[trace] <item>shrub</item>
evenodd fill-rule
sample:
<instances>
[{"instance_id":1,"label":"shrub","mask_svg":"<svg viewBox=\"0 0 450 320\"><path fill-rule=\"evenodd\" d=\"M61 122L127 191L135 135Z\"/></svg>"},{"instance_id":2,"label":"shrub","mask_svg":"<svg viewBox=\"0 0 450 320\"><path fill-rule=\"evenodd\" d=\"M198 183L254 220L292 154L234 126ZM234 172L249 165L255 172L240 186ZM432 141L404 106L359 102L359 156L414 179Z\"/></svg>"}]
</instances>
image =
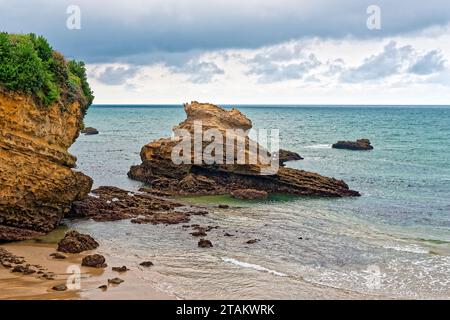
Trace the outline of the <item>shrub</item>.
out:
<instances>
[{"instance_id":1,"label":"shrub","mask_svg":"<svg viewBox=\"0 0 450 320\"><path fill-rule=\"evenodd\" d=\"M2 32L0 35L0 86L10 90L27 93L32 95L45 105L48 105L56 102L65 103L79 100L86 110L92 102L94 97L87 81L85 66L83 62L71 61L67 62L64 57L60 53L53 50L44 37L32 34L24 35L10 34Z\"/></svg>"}]
</instances>

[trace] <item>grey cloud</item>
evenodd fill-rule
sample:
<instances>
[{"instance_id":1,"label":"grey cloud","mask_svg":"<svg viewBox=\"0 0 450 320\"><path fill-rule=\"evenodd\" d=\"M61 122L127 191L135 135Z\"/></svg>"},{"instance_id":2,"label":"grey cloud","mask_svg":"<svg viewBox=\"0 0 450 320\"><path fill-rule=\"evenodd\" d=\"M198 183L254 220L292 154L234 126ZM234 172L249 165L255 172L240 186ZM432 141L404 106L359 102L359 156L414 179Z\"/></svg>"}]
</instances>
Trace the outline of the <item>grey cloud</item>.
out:
<instances>
[{"instance_id":1,"label":"grey cloud","mask_svg":"<svg viewBox=\"0 0 450 320\"><path fill-rule=\"evenodd\" d=\"M89 63L116 62L148 63L147 61L166 62L168 58L181 58L170 54L233 48L254 48L271 45L294 39L317 37L322 38L343 38L347 37L372 38L396 35L418 31L430 26L447 25L450 21L450 2L439 0L413 0L403 3L399 1L381 0L376 1L381 8L382 20L382 29L378 31L371 31L366 28L366 9L374 0L344 0L340 1L324 0L309 1L287 0L212 0L207 2L195 0L154 0L150 1L136 0L121 1L117 0L103 1L79 0L75 2L81 7L81 30L69 30L65 27L67 18L66 9L68 5L73 4L73 0L0 0L0 29L10 32L33 32L45 35L56 48L71 57L84 60Z\"/></svg>"},{"instance_id":2,"label":"grey cloud","mask_svg":"<svg viewBox=\"0 0 450 320\"><path fill-rule=\"evenodd\" d=\"M410 67L409 71L416 74L421 75L426 75L442 71L445 69L446 60L443 57L440 51L434 50L427 53L421 57Z\"/></svg>"},{"instance_id":3,"label":"grey cloud","mask_svg":"<svg viewBox=\"0 0 450 320\"><path fill-rule=\"evenodd\" d=\"M313 53L305 53L299 44L292 45L279 46L267 49L247 61L250 67L247 74L257 75L260 82L268 83L269 82L273 82L296 79L300 79L307 75L312 70L318 67L322 64Z\"/></svg>"},{"instance_id":4,"label":"grey cloud","mask_svg":"<svg viewBox=\"0 0 450 320\"><path fill-rule=\"evenodd\" d=\"M412 57L414 56L414 49L410 46L397 47L397 45L394 41L390 41L384 48L383 52L366 58L362 64L358 67L345 70L341 75L341 81L353 83L355 82L375 80L384 78L398 73L408 66Z\"/></svg>"},{"instance_id":5,"label":"grey cloud","mask_svg":"<svg viewBox=\"0 0 450 320\"><path fill-rule=\"evenodd\" d=\"M125 67L119 66L108 66L97 74L93 71L90 75L98 80L103 83L109 85L119 85L126 84L127 80L135 76L138 71L138 67L132 66Z\"/></svg>"},{"instance_id":6,"label":"grey cloud","mask_svg":"<svg viewBox=\"0 0 450 320\"><path fill-rule=\"evenodd\" d=\"M200 61L194 59L189 61L185 64L181 66L176 67L172 67L171 70L176 73L180 73L189 75L189 79L194 83L208 83L213 80L214 76L224 74L224 70L220 68L216 64L212 62Z\"/></svg>"}]
</instances>

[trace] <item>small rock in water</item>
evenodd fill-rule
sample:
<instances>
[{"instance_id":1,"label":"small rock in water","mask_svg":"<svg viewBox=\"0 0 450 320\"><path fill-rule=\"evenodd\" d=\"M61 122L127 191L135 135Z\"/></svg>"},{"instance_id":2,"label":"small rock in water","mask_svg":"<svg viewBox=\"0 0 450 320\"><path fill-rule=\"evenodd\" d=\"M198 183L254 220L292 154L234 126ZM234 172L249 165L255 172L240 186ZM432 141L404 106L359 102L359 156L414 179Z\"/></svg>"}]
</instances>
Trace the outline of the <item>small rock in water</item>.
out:
<instances>
[{"instance_id":1,"label":"small rock in water","mask_svg":"<svg viewBox=\"0 0 450 320\"><path fill-rule=\"evenodd\" d=\"M82 134L89 135L94 135L99 133L100 132L96 129L92 127L87 127L82 130L81 131Z\"/></svg>"},{"instance_id":2,"label":"small rock in water","mask_svg":"<svg viewBox=\"0 0 450 320\"><path fill-rule=\"evenodd\" d=\"M102 285L98 287L100 289L104 291L105 291L109 288L108 287L107 285Z\"/></svg>"},{"instance_id":3,"label":"small rock in water","mask_svg":"<svg viewBox=\"0 0 450 320\"><path fill-rule=\"evenodd\" d=\"M204 229L200 229L202 230L198 230L191 233L190 234L195 237L201 237L199 236L203 237L208 235L207 234Z\"/></svg>"},{"instance_id":4,"label":"small rock in water","mask_svg":"<svg viewBox=\"0 0 450 320\"><path fill-rule=\"evenodd\" d=\"M253 189L239 189L231 192L231 196L238 199L244 200L248 200L265 199L268 197L268 193L266 191Z\"/></svg>"},{"instance_id":5,"label":"small rock in water","mask_svg":"<svg viewBox=\"0 0 450 320\"><path fill-rule=\"evenodd\" d=\"M336 143L332 145L332 148L340 149L357 150L371 150L374 148L373 147L368 139L359 139L355 141L339 141Z\"/></svg>"},{"instance_id":6,"label":"small rock in water","mask_svg":"<svg viewBox=\"0 0 450 320\"><path fill-rule=\"evenodd\" d=\"M231 206L224 204L220 204L219 203L218 208L225 209L227 209Z\"/></svg>"},{"instance_id":7,"label":"small rock in water","mask_svg":"<svg viewBox=\"0 0 450 320\"><path fill-rule=\"evenodd\" d=\"M145 261L141 263L140 262L140 266L146 267L150 267L154 265L151 261Z\"/></svg>"},{"instance_id":8,"label":"small rock in water","mask_svg":"<svg viewBox=\"0 0 450 320\"><path fill-rule=\"evenodd\" d=\"M56 252L49 255L55 259L58 259L63 260L61 259L66 259L66 256L60 253Z\"/></svg>"},{"instance_id":9,"label":"small rock in water","mask_svg":"<svg viewBox=\"0 0 450 320\"><path fill-rule=\"evenodd\" d=\"M63 291L67 290L67 286L64 284L59 284L61 285L57 285L51 288L54 290L57 291Z\"/></svg>"},{"instance_id":10,"label":"small rock in water","mask_svg":"<svg viewBox=\"0 0 450 320\"><path fill-rule=\"evenodd\" d=\"M123 267L112 267L112 270L118 272L125 272L130 270L125 266L121 266Z\"/></svg>"},{"instance_id":11,"label":"small rock in water","mask_svg":"<svg viewBox=\"0 0 450 320\"><path fill-rule=\"evenodd\" d=\"M118 285L124 282L125 281L119 278L114 278L112 279L108 279L108 283L116 285Z\"/></svg>"},{"instance_id":12,"label":"small rock in water","mask_svg":"<svg viewBox=\"0 0 450 320\"><path fill-rule=\"evenodd\" d=\"M204 239L200 239L198 243L198 247L203 248L209 248L213 247L213 246L210 240Z\"/></svg>"},{"instance_id":13,"label":"small rock in water","mask_svg":"<svg viewBox=\"0 0 450 320\"><path fill-rule=\"evenodd\" d=\"M225 236L230 237L235 236L229 233L225 232L224 235Z\"/></svg>"},{"instance_id":14,"label":"small rock in water","mask_svg":"<svg viewBox=\"0 0 450 320\"><path fill-rule=\"evenodd\" d=\"M89 255L83 258L82 261L82 266L92 267L97 268L103 268L107 267L107 264L105 263L105 259L102 255L96 254L92 255Z\"/></svg>"},{"instance_id":15,"label":"small rock in water","mask_svg":"<svg viewBox=\"0 0 450 320\"><path fill-rule=\"evenodd\" d=\"M260 239L251 239L253 240L249 240L245 243L249 244L253 244L260 241Z\"/></svg>"}]
</instances>

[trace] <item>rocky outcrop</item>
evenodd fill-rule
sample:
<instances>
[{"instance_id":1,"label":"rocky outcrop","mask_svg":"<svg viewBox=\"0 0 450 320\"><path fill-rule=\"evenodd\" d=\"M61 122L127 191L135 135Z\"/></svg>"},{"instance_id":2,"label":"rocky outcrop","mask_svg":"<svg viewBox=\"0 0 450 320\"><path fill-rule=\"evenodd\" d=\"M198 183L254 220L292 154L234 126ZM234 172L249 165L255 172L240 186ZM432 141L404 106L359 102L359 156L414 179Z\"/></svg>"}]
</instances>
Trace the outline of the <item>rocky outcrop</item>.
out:
<instances>
[{"instance_id":1,"label":"rocky outcrop","mask_svg":"<svg viewBox=\"0 0 450 320\"><path fill-rule=\"evenodd\" d=\"M246 200L265 199L269 196L267 192L262 190L248 189L236 189L238 190L234 190L231 192L231 196L238 199Z\"/></svg>"},{"instance_id":2,"label":"rocky outcrop","mask_svg":"<svg viewBox=\"0 0 450 320\"><path fill-rule=\"evenodd\" d=\"M340 149L357 150L371 150L374 148L373 147L368 139L359 139L355 141L339 141L336 143L332 145L332 148Z\"/></svg>"},{"instance_id":3,"label":"rocky outcrop","mask_svg":"<svg viewBox=\"0 0 450 320\"><path fill-rule=\"evenodd\" d=\"M280 165L283 166L285 165L285 162L292 161L302 160L305 159L298 154L298 153L282 149L280 149L278 155Z\"/></svg>"},{"instance_id":4,"label":"rocky outcrop","mask_svg":"<svg viewBox=\"0 0 450 320\"><path fill-rule=\"evenodd\" d=\"M0 240L20 240L33 237L50 231L57 226L62 217L69 211L72 202L84 198L91 189L92 180L80 172L72 170L75 166L76 158L68 153L68 149L78 136L82 121L85 107L79 100L63 106L59 102L46 106L39 105L31 96L24 95L0 89L0 233Z\"/></svg>"},{"instance_id":5,"label":"rocky outcrop","mask_svg":"<svg viewBox=\"0 0 450 320\"><path fill-rule=\"evenodd\" d=\"M69 253L81 253L81 252L95 249L100 245L92 237L86 234L82 234L74 230L66 233L64 238L59 241L57 250L62 252Z\"/></svg>"},{"instance_id":6,"label":"rocky outcrop","mask_svg":"<svg viewBox=\"0 0 450 320\"><path fill-rule=\"evenodd\" d=\"M281 167L273 172L273 163L266 164L257 157L257 161L250 161L256 155L249 146L256 144L248 136L248 130L252 128L252 122L237 109L226 110L214 105L193 102L184 106L187 115L187 119L174 128L175 138L163 138L152 142L144 146L141 151L142 164L131 167L128 176L133 179L145 182L149 185L151 190L160 190L165 193L186 195L193 194L228 194L238 189L254 189L272 193L334 197L349 196L358 196L359 192L351 190L344 181L296 169ZM237 139L231 144L223 138L225 148L233 148L236 152L239 139L246 147L244 153L244 162L238 163L238 152L234 153L233 163L227 162L225 149L222 156L215 151L210 153L216 158L224 161L207 162L204 158L196 161L195 145L190 148L190 154L179 153L186 162L175 164L172 160L172 153L177 154L183 135L190 134L193 138L199 131L204 134L210 129L223 134L229 129L238 130ZM284 151L280 152L278 156L282 155L283 160L301 157L297 154ZM201 151L205 151L210 146L211 140L200 144ZM262 154L271 155L263 149ZM199 129L199 120L202 125Z\"/></svg>"},{"instance_id":7,"label":"rocky outcrop","mask_svg":"<svg viewBox=\"0 0 450 320\"><path fill-rule=\"evenodd\" d=\"M207 214L202 208L198 208L194 206L188 206L174 201L149 194L145 192L129 192L116 187L108 187L104 186L94 190L91 194L83 200L74 202L69 217L90 218L96 221L112 221L126 219L131 219L131 223L144 224L142 223L161 224L176 224L190 221L190 215Z\"/></svg>"},{"instance_id":8,"label":"rocky outcrop","mask_svg":"<svg viewBox=\"0 0 450 320\"><path fill-rule=\"evenodd\" d=\"M84 257L82 260L82 266L97 268L105 268L107 267L106 260L103 255L97 254L92 254L94 255L89 255Z\"/></svg>"},{"instance_id":9,"label":"rocky outcrop","mask_svg":"<svg viewBox=\"0 0 450 320\"><path fill-rule=\"evenodd\" d=\"M92 127L87 127L81 130L82 135L83 134L88 135L94 135L99 134L99 131L96 129Z\"/></svg>"}]
</instances>

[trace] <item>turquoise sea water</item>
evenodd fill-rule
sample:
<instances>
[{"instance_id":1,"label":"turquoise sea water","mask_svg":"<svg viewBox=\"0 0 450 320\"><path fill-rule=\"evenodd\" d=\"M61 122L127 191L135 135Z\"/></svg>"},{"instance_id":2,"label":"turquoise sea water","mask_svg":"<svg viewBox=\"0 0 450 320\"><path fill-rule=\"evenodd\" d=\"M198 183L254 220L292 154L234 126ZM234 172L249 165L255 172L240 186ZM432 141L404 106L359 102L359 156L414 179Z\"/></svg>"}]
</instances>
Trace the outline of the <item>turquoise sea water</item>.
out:
<instances>
[{"instance_id":1,"label":"turquoise sea water","mask_svg":"<svg viewBox=\"0 0 450 320\"><path fill-rule=\"evenodd\" d=\"M196 223L220 225L207 236L215 244L214 249L207 251L196 248L196 240L178 226L133 225L127 221L107 223L75 222L76 227L94 234L108 250L108 254L137 260L149 256L157 262L151 278L143 272L143 280L181 297L204 298L271 298L328 297L335 291L343 297L349 292L391 297L450 297L450 151L450 107L306 106L247 106L238 108L250 118L257 129L279 129L282 148L297 152L306 159L287 165L345 180L351 188L361 192L362 197L337 199L302 198L256 203L241 203L240 208L228 210L212 209L209 216L196 218ZM172 128L186 117L181 106L95 106L90 108L84 123L99 129L100 135L80 136L70 151L78 157L78 169L94 178L96 186L113 185L132 190L142 185L127 178L126 173L131 165L140 163L139 154L141 147L152 140L170 135ZM370 138L375 150L360 152L332 149L330 145L338 140L353 140L359 138ZM229 201L223 198L189 200L209 204ZM249 246L243 242L257 237L260 242ZM225 231L237 235L233 237L223 237ZM314 286L305 291L305 285Z\"/></svg>"}]
</instances>

